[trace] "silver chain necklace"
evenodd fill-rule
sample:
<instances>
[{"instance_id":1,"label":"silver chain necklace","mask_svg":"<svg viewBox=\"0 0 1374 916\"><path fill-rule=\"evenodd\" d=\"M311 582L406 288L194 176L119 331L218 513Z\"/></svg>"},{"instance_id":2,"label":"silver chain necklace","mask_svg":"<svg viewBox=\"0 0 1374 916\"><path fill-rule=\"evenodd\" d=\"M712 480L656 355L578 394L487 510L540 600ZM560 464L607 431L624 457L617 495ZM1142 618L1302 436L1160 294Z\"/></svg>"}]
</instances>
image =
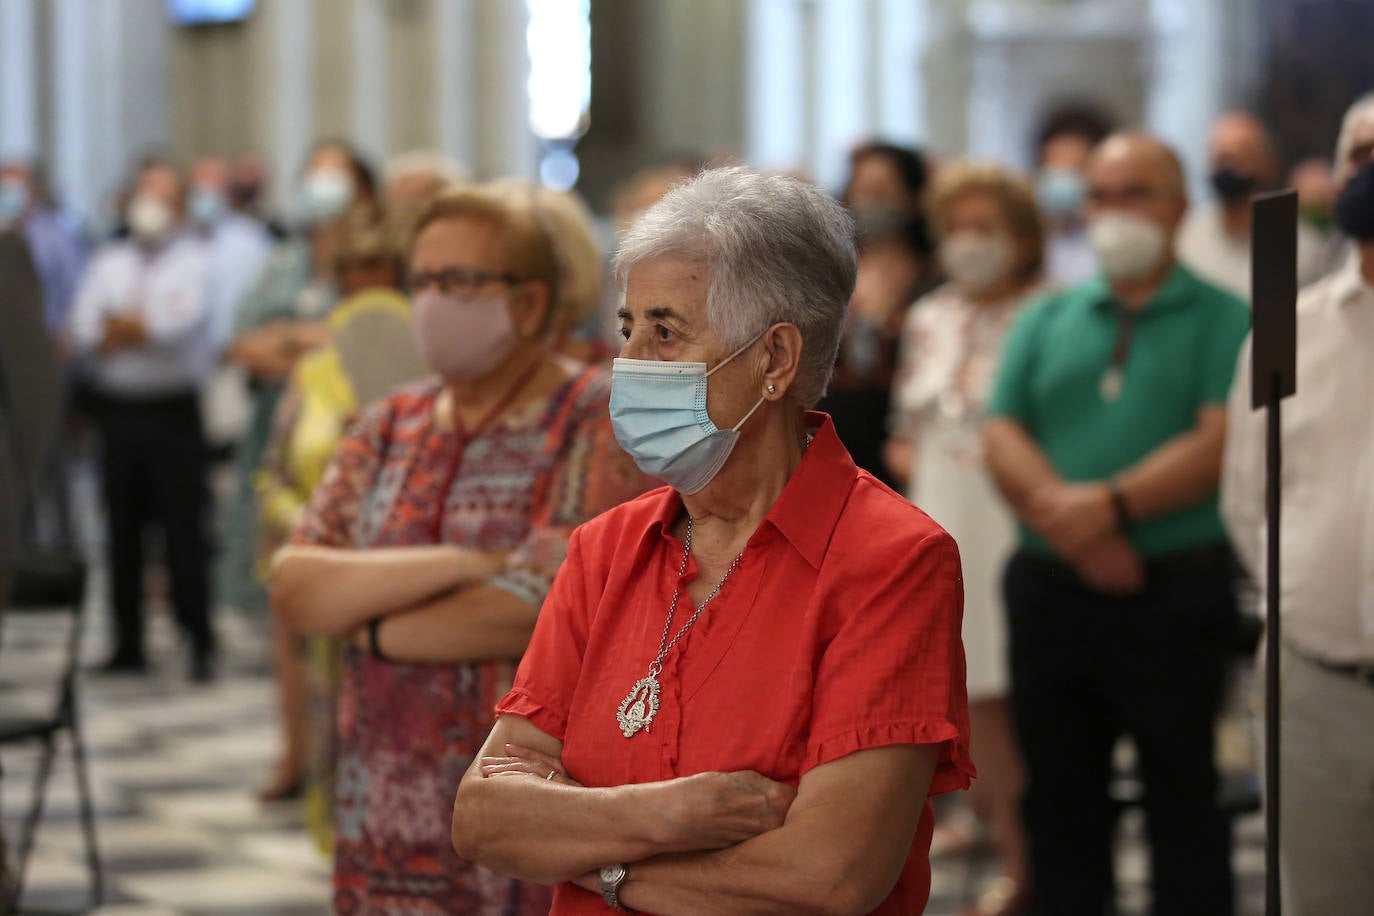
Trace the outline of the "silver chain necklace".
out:
<instances>
[{"instance_id":1,"label":"silver chain necklace","mask_svg":"<svg viewBox=\"0 0 1374 916\"><path fill-rule=\"evenodd\" d=\"M660 684L658 680L664 659L702 614L740 563L743 553L737 555L723 576L670 642L669 635L682 589L682 579L685 574L692 547L693 519L689 514L684 549L678 575L678 583L671 600L658 652L654 660L649 664L647 676L637 681L617 711L617 720L623 734L628 740L642 729L647 732L660 706Z\"/></svg>"}]
</instances>

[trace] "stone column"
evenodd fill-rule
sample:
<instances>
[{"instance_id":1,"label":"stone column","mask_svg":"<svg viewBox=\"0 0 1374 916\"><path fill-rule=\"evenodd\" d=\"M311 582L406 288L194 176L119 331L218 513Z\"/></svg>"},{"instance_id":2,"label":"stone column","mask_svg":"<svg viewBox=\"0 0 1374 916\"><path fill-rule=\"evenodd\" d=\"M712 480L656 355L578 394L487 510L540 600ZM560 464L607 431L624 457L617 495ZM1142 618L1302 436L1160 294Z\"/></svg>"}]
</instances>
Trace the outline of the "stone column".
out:
<instances>
[{"instance_id":1,"label":"stone column","mask_svg":"<svg viewBox=\"0 0 1374 916\"><path fill-rule=\"evenodd\" d=\"M39 93L37 48L38 38L35 5L29 0L0 0L0 158L34 158L40 151L37 98Z\"/></svg>"}]
</instances>

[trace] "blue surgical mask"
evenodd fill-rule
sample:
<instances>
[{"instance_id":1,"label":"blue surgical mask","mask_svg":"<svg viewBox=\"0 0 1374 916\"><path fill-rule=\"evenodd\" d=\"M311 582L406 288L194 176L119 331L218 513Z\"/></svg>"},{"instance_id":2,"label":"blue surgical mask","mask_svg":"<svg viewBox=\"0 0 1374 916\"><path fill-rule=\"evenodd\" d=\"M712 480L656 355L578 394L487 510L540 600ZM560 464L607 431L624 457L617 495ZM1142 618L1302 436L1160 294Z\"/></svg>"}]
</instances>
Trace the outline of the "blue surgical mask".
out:
<instances>
[{"instance_id":1,"label":"blue surgical mask","mask_svg":"<svg viewBox=\"0 0 1374 916\"><path fill-rule=\"evenodd\" d=\"M22 181L10 180L0 182L0 224L12 223L22 215L29 205L29 194L27 186Z\"/></svg>"},{"instance_id":2,"label":"blue surgical mask","mask_svg":"<svg viewBox=\"0 0 1374 916\"><path fill-rule=\"evenodd\" d=\"M213 225L225 211L225 203L223 195L218 191L202 188L192 192L188 202L188 210L189 214L196 225L204 228Z\"/></svg>"},{"instance_id":3,"label":"blue surgical mask","mask_svg":"<svg viewBox=\"0 0 1374 916\"><path fill-rule=\"evenodd\" d=\"M1086 183L1080 174L1071 170L1060 168L1052 168L1042 172L1038 179L1036 190L1038 202L1048 216L1057 219L1074 216L1080 213L1086 196Z\"/></svg>"},{"instance_id":4,"label":"blue surgical mask","mask_svg":"<svg viewBox=\"0 0 1374 916\"><path fill-rule=\"evenodd\" d=\"M718 429L707 412L707 378L758 341L761 333L709 371L705 363L663 361L617 358L613 364L610 416L617 441L644 473L661 480L688 496L704 488L722 468L735 446L741 428L766 400L762 396L741 420L730 429Z\"/></svg>"}]
</instances>

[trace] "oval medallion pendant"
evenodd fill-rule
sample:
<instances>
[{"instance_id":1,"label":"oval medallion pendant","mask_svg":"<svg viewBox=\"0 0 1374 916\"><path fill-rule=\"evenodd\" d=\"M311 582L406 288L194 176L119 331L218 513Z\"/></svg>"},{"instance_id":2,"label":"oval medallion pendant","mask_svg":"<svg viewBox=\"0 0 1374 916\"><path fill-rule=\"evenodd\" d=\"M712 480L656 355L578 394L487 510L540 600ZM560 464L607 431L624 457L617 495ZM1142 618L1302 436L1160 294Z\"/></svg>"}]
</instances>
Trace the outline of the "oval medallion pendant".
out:
<instances>
[{"instance_id":1,"label":"oval medallion pendant","mask_svg":"<svg viewBox=\"0 0 1374 916\"><path fill-rule=\"evenodd\" d=\"M660 685L655 676L651 675L637 681L633 688L622 703L617 714L618 723L624 736L629 739L642 729L647 730L659 708L660 703L659 699Z\"/></svg>"}]
</instances>

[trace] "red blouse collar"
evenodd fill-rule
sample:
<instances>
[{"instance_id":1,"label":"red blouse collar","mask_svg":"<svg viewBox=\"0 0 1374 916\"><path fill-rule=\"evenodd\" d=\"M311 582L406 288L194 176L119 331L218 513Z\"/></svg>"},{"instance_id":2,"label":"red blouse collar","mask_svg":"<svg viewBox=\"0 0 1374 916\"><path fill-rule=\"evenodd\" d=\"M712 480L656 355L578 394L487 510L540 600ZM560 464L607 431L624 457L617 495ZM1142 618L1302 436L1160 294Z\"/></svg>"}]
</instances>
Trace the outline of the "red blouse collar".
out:
<instances>
[{"instance_id":1,"label":"red blouse collar","mask_svg":"<svg viewBox=\"0 0 1374 916\"><path fill-rule=\"evenodd\" d=\"M835 431L830 417L825 412L807 411L805 424L813 439L797 468L764 520L782 535L813 568L819 569L859 471ZM659 504L645 533L646 537L667 532L681 511L681 497L675 489L665 487L660 491Z\"/></svg>"}]
</instances>

